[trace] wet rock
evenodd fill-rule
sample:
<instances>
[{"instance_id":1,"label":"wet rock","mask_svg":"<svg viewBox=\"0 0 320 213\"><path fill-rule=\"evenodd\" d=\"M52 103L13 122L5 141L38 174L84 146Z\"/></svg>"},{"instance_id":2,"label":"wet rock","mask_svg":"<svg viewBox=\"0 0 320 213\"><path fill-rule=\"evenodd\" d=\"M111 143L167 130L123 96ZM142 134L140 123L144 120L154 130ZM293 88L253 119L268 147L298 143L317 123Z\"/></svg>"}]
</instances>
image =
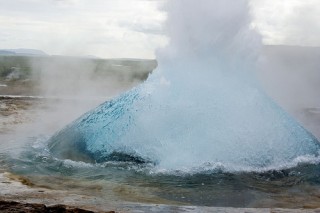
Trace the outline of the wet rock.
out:
<instances>
[{"instance_id":1,"label":"wet rock","mask_svg":"<svg viewBox=\"0 0 320 213\"><path fill-rule=\"evenodd\" d=\"M20 212L27 213L94 213L93 211L70 207L69 206L61 205L47 206L43 204L36 204L22 203L11 201L0 201L0 212L3 213L22 213ZM103 212L106 213L114 213L114 211L110 211L108 212Z\"/></svg>"}]
</instances>

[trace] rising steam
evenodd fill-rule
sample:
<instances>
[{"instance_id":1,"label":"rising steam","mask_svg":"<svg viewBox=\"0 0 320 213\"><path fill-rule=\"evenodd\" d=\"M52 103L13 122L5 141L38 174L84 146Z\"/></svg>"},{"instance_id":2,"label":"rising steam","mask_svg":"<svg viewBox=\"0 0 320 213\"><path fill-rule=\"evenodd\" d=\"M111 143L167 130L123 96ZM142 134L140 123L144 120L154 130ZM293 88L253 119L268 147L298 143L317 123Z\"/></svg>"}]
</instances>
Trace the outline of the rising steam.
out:
<instances>
[{"instance_id":1,"label":"rising steam","mask_svg":"<svg viewBox=\"0 0 320 213\"><path fill-rule=\"evenodd\" d=\"M250 170L274 168L292 163L302 156L317 156L319 148L317 140L288 115L261 91L251 72L255 67L255 62L261 46L260 37L250 26L250 13L247 0L169 0L165 6L168 16L166 27L170 40L169 45L158 52L159 67L155 73L142 85L87 113L55 135L50 141L51 151L58 157L79 160L106 161L116 153L123 153L156 163L158 169L173 170L191 170L195 168L223 166L226 170Z\"/></svg>"}]
</instances>

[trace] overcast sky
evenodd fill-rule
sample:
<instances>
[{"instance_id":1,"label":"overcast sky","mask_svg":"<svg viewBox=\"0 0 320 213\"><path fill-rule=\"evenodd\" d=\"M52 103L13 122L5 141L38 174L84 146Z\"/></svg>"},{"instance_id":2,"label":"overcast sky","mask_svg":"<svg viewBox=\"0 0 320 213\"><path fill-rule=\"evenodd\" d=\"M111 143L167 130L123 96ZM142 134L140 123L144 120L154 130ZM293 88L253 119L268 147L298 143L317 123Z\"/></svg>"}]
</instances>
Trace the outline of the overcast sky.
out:
<instances>
[{"instance_id":1,"label":"overcast sky","mask_svg":"<svg viewBox=\"0 0 320 213\"><path fill-rule=\"evenodd\" d=\"M162 0L0 0L0 49L25 48L41 49L49 54L68 55L93 55L108 58L154 58L155 49L166 44L167 40L162 29L166 16L164 12L159 11L158 7ZM310 46L320 46L320 0L251 0L251 4L253 16L253 26L263 35L264 43L269 44L280 44Z\"/></svg>"}]
</instances>

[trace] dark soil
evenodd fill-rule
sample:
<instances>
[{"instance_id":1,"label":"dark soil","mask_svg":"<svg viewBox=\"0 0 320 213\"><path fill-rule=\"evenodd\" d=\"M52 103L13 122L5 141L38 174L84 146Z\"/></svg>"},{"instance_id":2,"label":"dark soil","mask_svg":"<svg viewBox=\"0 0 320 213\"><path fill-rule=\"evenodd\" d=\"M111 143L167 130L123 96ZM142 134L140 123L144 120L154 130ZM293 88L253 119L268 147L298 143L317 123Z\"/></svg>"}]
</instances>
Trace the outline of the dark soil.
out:
<instances>
[{"instance_id":1,"label":"dark soil","mask_svg":"<svg viewBox=\"0 0 320 213\"><path fill-rule=\"evenodd\" d=\"M22 203L10 201L0 201L0 212L3 213L94 213L94 211L86 210L78 208L71 207L63 205L45 206L47 205L41 204L36 204ZM106 213L116 213L113 211L109 211L107 212L103 212Z\"/></svg>"}]
</instances>

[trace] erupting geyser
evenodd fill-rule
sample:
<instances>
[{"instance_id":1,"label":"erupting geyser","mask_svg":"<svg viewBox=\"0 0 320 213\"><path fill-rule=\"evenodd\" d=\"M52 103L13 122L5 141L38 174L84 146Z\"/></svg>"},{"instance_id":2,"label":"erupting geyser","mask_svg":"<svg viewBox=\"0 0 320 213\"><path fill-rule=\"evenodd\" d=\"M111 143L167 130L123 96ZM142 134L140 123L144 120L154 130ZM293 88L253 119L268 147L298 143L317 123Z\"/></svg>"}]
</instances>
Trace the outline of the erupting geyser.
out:
<instances>
[{"instance_id":1,"label":"erupting geyser","mask_svg":"<svg viewBox=\"0 0 320 213\"><path fill-rule=\"evenodd\" d=\"M260 37L250 26L250 14L247 0L169 0L166 5L168 16L166 27L170 40L169 45L158 53L159 66L145 83L113 100L103 104L79 118L52 137L48 146L56 157L78 160L100 161L115 160L128 160L153 162L159 169L174 170L189 170L193 169L223 167L228 170L252 170L274 168L290 165L302 158L318 156L319 146L318 141L278 106L260 89L251 73L255 66L255 62L260 46Z\"/></svg>"}]
</instances>

